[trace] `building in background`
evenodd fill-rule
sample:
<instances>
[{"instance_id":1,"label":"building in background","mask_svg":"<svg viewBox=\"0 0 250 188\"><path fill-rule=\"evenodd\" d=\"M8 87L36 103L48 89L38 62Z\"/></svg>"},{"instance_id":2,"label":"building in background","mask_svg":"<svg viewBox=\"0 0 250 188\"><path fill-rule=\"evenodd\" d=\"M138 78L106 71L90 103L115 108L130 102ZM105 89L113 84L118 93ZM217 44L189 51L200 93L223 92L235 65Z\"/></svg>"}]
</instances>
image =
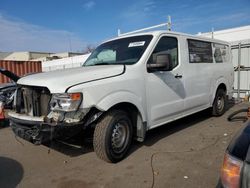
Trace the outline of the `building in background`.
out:
<instances>
[{"instance_id":1,"label":"building in background","mask_svg":"<svg viewBox=\"0 0 250 188\"><path fill-rule=\"evenodd\" d=\"M65 58L73 57L83 55L83 53L67 52L64 52L60 53L52 53L48 56L37 58L33 60L44 62L47 61L60 59Z\"/></svg>"},{"instance_id":2,"label":"building in background","mask_svg":"<svg viewBox=\"0 0 250 188\"><path fill-rule=\"evenodd\" d=\"M75 53L69 52L57 53L35 52L0 52L0 67L10 71L14 73L19 76L21 76L33 73L49 71L68 68L79 67L84 63L86 59L89 55L82 55L82 53ZM10 82L10 79L9 79L5 76L1 74L0 75L0 83L5 83Z\"/></svg>"},{"instance_id":3,"label":"building in background","mask_svg":"<svg viewBox=\"0 0 250 188\"><path fill-rule=\"evenodd\" d=\"M43 57L50 56L51 53L35 52L0 52L0 60L15 61L28 61L39 58Z\"/></svg>"},{"instance_id":4,"label":"building in background","mask_svg":"<svg viewBox=\"0 0 250 188\"><path fill-rule=\"evenodd\" d=\"M0 60L17 61L45 61L54 59L58 59L62 58L71 57L79 55L82 55L82 53L65 52L61 53L57 53L41 52L0 52Z\"/></svg>"},{"instance_id":5,"label":"building in background","mask_svg":"<svg viewBox=\"0 0 250 188\"><path fill-rule=\"evenodd\" d=\"M44 72L56 70L69 68L80 67L84 64L86 60L89 56L91 54L84 54L86 55L81 55L77 56L64 58L60 59L58 59L47 61L42 62L42 71Z\"/></svg>"},{"instance_id":6,"label":"building in background","mask_svg":"<svg viewBox=\"0 0 250 188\"><path fill-rule=\"evenodd\" d=\"M250 25L248 26L246 26L234 28L222 30L215 31L211 32L203 33L198 33L199 36L203 36L205 37L212 38L212 37L216 39L227 41L231 43L239 42L240 41L249 40L250 38Z\"/></svg>"},{"instance_id":7,"label":"building in background","mask_svg":"<svg viewBox=\"0 0 250 188\"><path fill-rule=\"evenodd\" d=\"M234 78L235 78L234 84L235 92L235 97L245 97L246 94L250 92L250 25L246 26L229 29L205 33L198 33L199 36L202 36L211 38L211 37L222 40L230 42L231 46L232 58L233 64L235 68L235 74ZM240 67L240 69L237 68Z\"/></svg>"}]
</instances>

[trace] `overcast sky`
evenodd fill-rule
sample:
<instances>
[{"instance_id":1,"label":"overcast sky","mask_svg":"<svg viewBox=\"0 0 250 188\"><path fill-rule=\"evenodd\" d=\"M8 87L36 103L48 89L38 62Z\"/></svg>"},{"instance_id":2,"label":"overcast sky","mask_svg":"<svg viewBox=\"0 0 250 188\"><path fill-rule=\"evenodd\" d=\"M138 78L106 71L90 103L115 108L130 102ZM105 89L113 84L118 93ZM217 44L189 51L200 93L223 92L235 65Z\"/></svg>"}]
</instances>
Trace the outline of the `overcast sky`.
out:
<instances>
[{"instance_id":1,"label":"overcast sky","mask_svg":"<svg viewBox=\"0 0 250 188\"><path fill-rule=\"evenodd\" d=\"M194 34L201 32L206 32L211 31L212 27L217 30L241 26L250 25L250 0L214 0L206 1L184 0L136 0L117 1L77 0L72 1L60 0L55 0L51 1L47 0L1 0L0 7L0 51L43 51L48 52L81 51L89 44L96 45L105 40L116 36L118 27L123 32L134 30L162 23L167 21L167 16L171 14L173 26L172 27L174 31L183 32Z\"/></svg>"}]
</instances>

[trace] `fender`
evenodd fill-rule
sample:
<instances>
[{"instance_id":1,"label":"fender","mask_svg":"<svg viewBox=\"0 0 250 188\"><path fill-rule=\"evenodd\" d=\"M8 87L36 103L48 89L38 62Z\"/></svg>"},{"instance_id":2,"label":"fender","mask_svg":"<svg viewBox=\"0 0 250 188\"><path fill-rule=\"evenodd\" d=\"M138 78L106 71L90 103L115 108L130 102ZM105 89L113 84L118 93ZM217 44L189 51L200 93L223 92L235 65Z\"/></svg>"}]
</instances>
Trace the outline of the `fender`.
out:
<instances>
[{"instance_id":1,"label":"fender","mask_svg":"<svg viewBox=\"0 0 250 188\"><path fill-rule=\"evenodd\" d=\"M212 97L210 101L211 101L211 105L212 105L216 94L218 88L220 84L225 84L227 90L228 92L228 81L223 77L218 77L220 78L216 79L214 86L216 86L211 88L213 88L212 93Z\"/></svg>"},{"instance_id":2,"label":"fender","mask_svg":"<svg viewBox=\"0 0 250 188\"><path fill-rule=\"evenodd\" d=\"M142 98L128 91L119 91L108 95L100 100L97 104L96 107L101 110L103 111L107 111L108 110L115 105L121 103L125 102L130 103L136 106L142 118L143 123L144 122L147 121L146 116L146 114L142 104L143 103Z\"/></svg>"}]
</instances>

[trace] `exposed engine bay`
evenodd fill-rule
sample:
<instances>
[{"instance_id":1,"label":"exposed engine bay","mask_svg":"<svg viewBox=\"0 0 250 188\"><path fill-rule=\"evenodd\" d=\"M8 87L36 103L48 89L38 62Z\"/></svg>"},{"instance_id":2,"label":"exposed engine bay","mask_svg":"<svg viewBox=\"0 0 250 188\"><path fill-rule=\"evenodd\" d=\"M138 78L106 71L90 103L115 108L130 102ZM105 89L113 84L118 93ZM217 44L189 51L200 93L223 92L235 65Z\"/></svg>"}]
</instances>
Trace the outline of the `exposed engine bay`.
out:
<instances>
[{"instance_id":1,"label":"exposed engine bay","mask_svg":"<svg viewBox=\"0 0 250 188\"><path fill-rule=\"evenodd\" d=\"M85 115L87 114L88 110L79 109L75 111L70 111L68 112L55 110L52 108L55 102L51 102L53 96L47 88L43 87L26 86L18 85L15 95L13 105L13 111L9 111L10 125L15 133L15 134L35 144L40 144L50 140L61 135L66 138L72 136L77 133L83 128L83 120ZM62 131L64 131L62 135Z\"/></svg>"},{"instance_id":2,"label":"exposed engine bay","mask_svg":"<svg viewBox=\"0 0 250 188\"><path fill-rule=\"evenodd\" d=\"M19 86L19 88L17 89L13 107L14 107L14 110L19 116L19 118L23 118L19 115L29 116L32 120L32 117L39 117L46 123L53 123L55 124L64 122L67 123L77 123L81 121L86 113L88 112L84 112L80 110L71 112L55 111L51 110L50 102L52 96L47 88L41 87Z\"/></svg>"}]
</instances>

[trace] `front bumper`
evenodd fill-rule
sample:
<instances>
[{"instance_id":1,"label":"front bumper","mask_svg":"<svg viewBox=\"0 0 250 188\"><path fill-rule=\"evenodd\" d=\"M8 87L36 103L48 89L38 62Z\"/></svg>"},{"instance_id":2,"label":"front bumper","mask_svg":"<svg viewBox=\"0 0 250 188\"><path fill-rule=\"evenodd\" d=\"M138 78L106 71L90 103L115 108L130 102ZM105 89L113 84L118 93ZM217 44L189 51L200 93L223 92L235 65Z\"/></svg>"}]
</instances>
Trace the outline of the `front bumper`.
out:
<instances>
[{"instance_id":1,"label":"front bumper","mask_svg":"<svg viewBox=\"0 0 250 188\"><path fill-rule=\"evenodd\" d=\"M72 124L64 123L46 123L40 119L39 118L35 119L21 118L14 117L9 114L9 116L10 126L15 134L16 135L36 145L42 144L52 140L56 138L66 139L71 137L75 135L81 131L82 129L81 123L70 123Z\"/></svg>"}]
</instances>

